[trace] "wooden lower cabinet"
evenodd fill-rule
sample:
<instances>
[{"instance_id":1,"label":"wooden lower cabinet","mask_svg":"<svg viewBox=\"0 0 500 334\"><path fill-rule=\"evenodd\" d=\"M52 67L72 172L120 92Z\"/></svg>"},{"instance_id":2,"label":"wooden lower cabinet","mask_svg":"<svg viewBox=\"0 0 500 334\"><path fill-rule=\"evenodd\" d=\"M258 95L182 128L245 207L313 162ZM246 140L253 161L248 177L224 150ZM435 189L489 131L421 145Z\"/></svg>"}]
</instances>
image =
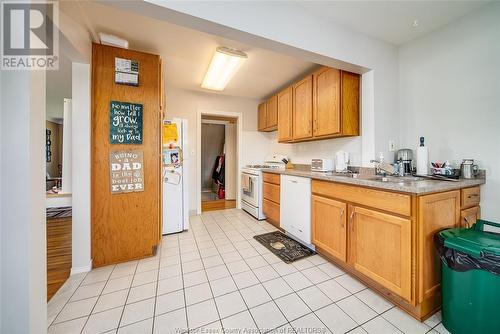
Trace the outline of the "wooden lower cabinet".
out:
<instances>
[{"instance_id":1,"label":"wooden lower cabinet","mask_svg":"<svg viewBox=\"0 0 500 334\"><path fill-rule=\"evenodd\" d=\"M418 297L417 301L420 303L427 299L440 294L441 270L441 263L434 247L434 234L445 228L452 228L458 226L460 215L460 190L452 191L427 195L418 197L418 229L417 233L418 263Z\"/></svg>"},{"instance_id":2,"label":"wooden lower cabinet","mask_svg":"<svg viewBox=\"0 0 500 334\"><path fill-rule=\"evenodd\" d=\"M350 252L349 261L355 269L408 301L411 301L411 220L365 208L353 206L350 209L349 226L350 230Z\"/></svg>"},{"instance_id":3,"label":"wooden lower cabinet","mask_svg":"<svg viewBox=\"0 0 500 334\"><path fill-rule=\"evenodd\" d=\"M278 204L266 199L263 199L263 211L266 216L267 221L269 222L276 227L280 227L280 208L279 204Z\"/></svg>"},{"instance_id":4,"label":"wooden lower cabinet","mask_svg":"<svg viewBox=\"0 0 500 334\"><path fill-rule=\"evenodd\" d=\"M469 207L461 205L461 199L466 198L465 204L470 206L469 196L479 192L468 187L464 198L463 189L424 195L401 193L322 181L312 180L312 220L313 242L318 253L323 255L405 310L414 317L423 321L441 307L441 264L434 246L434 235L442 229L463 226L466 219L472 224L479 216L479 205ZM474 199L479 196L470 196Z\"/></svg>"},{"instance_id":5,"label":"wooden lower cabinet","mask_svg":"<svg viewBox=\"0 0 500 334\"><path fill-rule=\"evenodd\" d=\"M312 210L312 240L313 244L327 252L331 255L344 262L347 260L347 230L346 225L347 207L346 203L323 197L313 195L311 200Z\"/></svg>"},{"instance_id":6,"label":"wooden lower cabinet","mask_svg":"<svg viewBox=\"0 0 500 334\"><path fill-rule=\"evenodd\" d=\"M280 175L271 173L263 173L263 212L266 216L266 220L279 229L280 225Z\"/></svg>"},{"instance_id":7,"label":"wooden lower cabinet","mask_svg":"<svg viewBox=\"0 0 500 334\"><path fill-rule=\"evenodd\" d=\"M476 221L476 220L480 219L480 209L479 205L474 207L461 210L460 227L471 227Z\"/></svg>"}]
</instances>

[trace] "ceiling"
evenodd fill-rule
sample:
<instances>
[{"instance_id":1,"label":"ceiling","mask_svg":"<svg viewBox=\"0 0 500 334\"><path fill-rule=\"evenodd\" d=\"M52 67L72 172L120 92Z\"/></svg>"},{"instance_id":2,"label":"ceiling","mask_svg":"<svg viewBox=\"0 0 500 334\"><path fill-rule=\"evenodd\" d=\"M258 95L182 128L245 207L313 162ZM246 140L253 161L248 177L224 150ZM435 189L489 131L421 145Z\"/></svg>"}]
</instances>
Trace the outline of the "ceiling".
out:
<instances>
[{"instance_id":1,"label":"ceiling","mask_svg":"<svg viewBox=\"0 0 500 334\"><path fill-rule=\"evenodd\" d=\"M431 32L490 2L489 1L473 1L299 1L295 3L313 14L351 29L396 45L400 45ZM412 27L413 20L418 20L418 27Z\"/></svg>"},{"instance_id":2,"label":"ceiling","mask_svg":"<svg viewBox=\"0 0 500 334\"><path fill-rule=\"evenodd\" d=\"M244 44L147 17L124 11L101 4L89 2L79 2L82 14L86 17L89 27L95 36L100 32L109 33L127 39L129 43L129 48L161 55L164 61L166 86L184 89L207 92L200 85L217 46L226 46L239 49L247 53L248 58L238 72L232 79L224 91L219 94L257 99L262 99L267 97L306 72L314 68L315 64L273 52L252 47Z\"/></svg>"}]
</instances>

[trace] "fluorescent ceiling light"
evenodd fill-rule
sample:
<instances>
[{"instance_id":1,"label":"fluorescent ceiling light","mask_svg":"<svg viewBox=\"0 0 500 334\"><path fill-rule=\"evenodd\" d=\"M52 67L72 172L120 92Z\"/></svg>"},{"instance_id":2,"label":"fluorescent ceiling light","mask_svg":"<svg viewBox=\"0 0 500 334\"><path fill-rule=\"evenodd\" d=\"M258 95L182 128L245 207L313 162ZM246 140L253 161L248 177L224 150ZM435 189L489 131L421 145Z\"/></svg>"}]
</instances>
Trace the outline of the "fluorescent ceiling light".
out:
<instances>
[{"instance_id":1,"label":"fluorescent ceiling light","mask_svg":"<svg viewBox=\"0 0 500 334\"><path fill-rule=\"evenodd\" d=\"M209 67L201 85L202 88L213 90L222 91L240 67L247 57L245 53L241 51L224 47L218 47L212 59Z\"/></svg>"}]
</instances>

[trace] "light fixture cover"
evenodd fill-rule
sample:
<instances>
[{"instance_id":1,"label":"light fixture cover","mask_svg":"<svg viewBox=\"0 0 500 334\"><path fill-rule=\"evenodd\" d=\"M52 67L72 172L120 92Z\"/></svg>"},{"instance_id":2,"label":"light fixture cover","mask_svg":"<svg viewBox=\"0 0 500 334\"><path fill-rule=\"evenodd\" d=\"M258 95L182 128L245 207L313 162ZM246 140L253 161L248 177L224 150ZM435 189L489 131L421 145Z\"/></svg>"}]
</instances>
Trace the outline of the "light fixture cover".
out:
<instances>
[{"instance_id":1,"label":"light fixture cover","mask_svg":"<svg viewBox=\"0 0 500 334\"><path fill-rule=\"evenodd\" d=\"M98 34L100 41L101 44L106 45L123 48L128 49L130 43L126 40L121 38L114 35L104 33L100 32Z\"/></svg>"},{"instance_id":2,"label":"light fixture cover","mask_svg":"<svg viewBox=\"0 0 500 334\"><path fill-rule=\"evenodd\" d=\"M247 57L245 53L239 50L232 49L225 47L218 47L212 59L201 86L202 88L219 91L222 91L240 67Z\"/></svg>"}]
</instances>

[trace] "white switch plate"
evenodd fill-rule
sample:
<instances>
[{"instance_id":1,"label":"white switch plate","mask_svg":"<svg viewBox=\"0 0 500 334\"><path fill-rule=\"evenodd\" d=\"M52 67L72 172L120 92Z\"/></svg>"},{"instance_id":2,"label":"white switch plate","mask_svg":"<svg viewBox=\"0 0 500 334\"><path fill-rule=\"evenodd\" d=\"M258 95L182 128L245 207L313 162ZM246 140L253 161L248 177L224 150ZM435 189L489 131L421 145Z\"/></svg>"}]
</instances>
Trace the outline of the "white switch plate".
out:
<instances>
[{"instance_id":1,"label":"white switch plate","mask_svg":"<svg viewBox=\"0 0 500 334\"><path fill-rule=\"evenodd\" d=\"M393 140L389 140L389 150L390 152L394 152L396 148L395 145L395 141Z\"/></svg>"}]
</instances>

